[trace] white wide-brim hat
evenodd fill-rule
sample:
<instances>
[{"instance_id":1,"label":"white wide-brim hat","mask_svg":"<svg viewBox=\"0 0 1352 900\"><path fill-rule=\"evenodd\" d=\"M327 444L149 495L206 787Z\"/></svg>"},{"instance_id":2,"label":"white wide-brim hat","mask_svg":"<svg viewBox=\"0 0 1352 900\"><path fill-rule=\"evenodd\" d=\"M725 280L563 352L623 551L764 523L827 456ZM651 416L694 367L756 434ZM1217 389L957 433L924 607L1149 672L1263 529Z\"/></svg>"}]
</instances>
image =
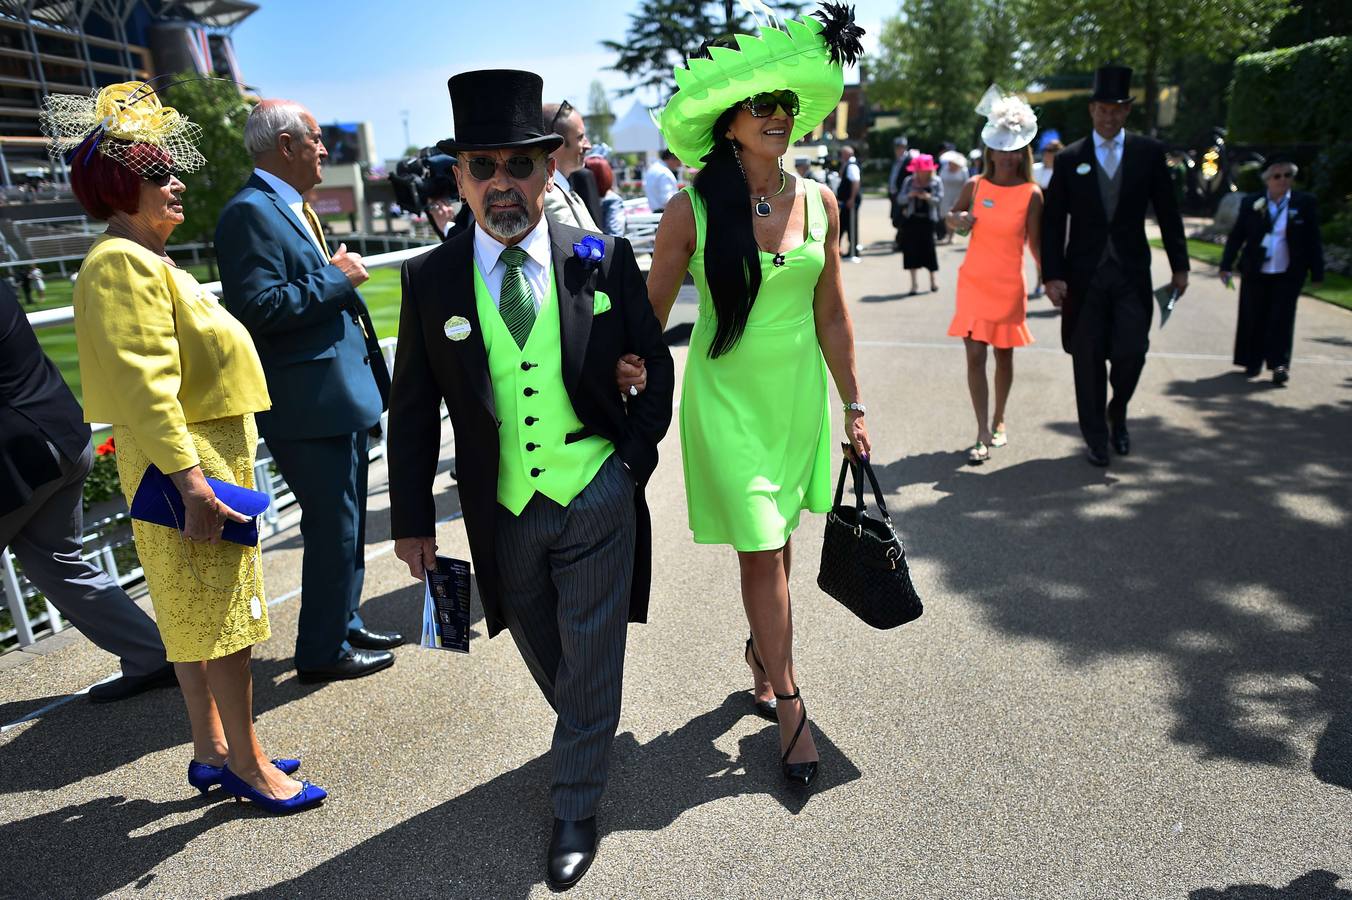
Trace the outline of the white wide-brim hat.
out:
<instances>
[{"instance_id":1,"label":"white wide-brim hat","mask_svg":"<svg viewBox=\"0 0 1352 900\"><path fill-rule=\"evenodd\" d=\"M987 89L976 109L976 113L987 116L987 122L980 133L983 143L993 151L1012 151L1024 148L1032 142L1038 132L1037 119L1030 105L1020 97L1006 92L994 83Z\"/></svg>"}]
</instances>

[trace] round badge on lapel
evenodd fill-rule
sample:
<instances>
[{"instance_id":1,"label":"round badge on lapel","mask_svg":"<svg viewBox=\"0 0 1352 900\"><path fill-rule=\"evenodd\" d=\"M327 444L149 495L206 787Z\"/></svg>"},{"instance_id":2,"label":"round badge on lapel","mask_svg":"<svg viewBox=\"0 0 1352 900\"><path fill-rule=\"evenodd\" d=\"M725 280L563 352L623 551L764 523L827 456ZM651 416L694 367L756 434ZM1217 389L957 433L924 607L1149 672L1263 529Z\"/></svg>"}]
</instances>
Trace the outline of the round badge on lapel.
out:
<instances>
[{"instance_id":1,"label":"round badge on lapel","mask_svg":"<svg viewBox=\"0 0 1352 900\"><path fill-rule=\"evenodd\" d=\"M467 339L470 335L472 331L472 327L466 318L459 316L453 316L444 323L444 335L450 340L455 341L461 341Z\"/></svg>"},{"instance_id":2,"label":"round badge on lapel","mask_svg":"<svg viewBox=\"0 0 1352 900\"><path fill-rule=\"evenodd\" d=\"M1082 175L1088 174L1092 167L1087 163L1082 163L1077 166L1075 170L1077 174Z\"/></svg>"}]
</instances>

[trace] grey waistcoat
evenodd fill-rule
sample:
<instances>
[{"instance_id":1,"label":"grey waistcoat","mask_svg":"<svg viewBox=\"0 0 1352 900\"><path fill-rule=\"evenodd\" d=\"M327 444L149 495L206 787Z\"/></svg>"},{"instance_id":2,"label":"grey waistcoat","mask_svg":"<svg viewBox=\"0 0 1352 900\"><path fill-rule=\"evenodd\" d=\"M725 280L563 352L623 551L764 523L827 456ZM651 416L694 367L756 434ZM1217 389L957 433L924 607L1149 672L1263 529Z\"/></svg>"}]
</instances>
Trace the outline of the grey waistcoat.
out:
<instances>
[{"instance_id":1,"label":"grey waistcoat","mask_svg":"<svg viewBox=\"0 0 1352 900\"><path fill-rule=\"evenodd\" d=\"M1109 178L1101 166L1096 166L1097 180L1106 217L1109 224L1113 221L1120 196L1121 185L1123 178L1123 161L1120 157L1113 177ZM1105 248L1104 259L1116 262L1117 257L1110 234ZM1125 147L1123 147L1123 157L1125 154Z\"/></svg>"}]
</instances>

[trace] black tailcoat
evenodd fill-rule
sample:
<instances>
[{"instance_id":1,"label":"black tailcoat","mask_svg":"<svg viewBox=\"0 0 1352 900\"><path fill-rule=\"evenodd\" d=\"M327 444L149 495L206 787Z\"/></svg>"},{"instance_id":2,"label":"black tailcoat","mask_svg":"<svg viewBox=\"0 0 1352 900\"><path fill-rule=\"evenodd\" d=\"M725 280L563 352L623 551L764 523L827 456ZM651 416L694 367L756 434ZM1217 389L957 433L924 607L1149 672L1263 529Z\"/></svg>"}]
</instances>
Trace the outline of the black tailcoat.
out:
<instances>
[{"instance_id":1,"label":"black tailcoat","mask_svg":"<svg viewBox=\"0 0 1352 900\"><path fill-rule=\"evenodd\" d=\"M455 435L457 483L489 636L505 626L500 610L495 531L499 458L499 426L474 286L474 228L467 228L428 253L406 262L402 272L403 299L391 397L388 444L393 538L433 536L436 513L432 486L440 449L439 406L444 399ZM604 235L605 258L592 269L575 256L572 245L591 233L550 221L548 225L559 307L564 382L575 413L584 426L582 436L597 434L609 439L637 482L635 559L629 621L646 621L651 572L651 523L643 490L658 461L657 446L671 422L675 369L629 241ZM647 388L636 397L622 398L616 385L615 364L624 353L635 353L646 360ZM469 338L452 342L444 333L444 323L455 315L471 323ZM611 297L612 312L593 316L594 292L599 289Z\"/></svg>"},{"instance_id":2,"label":"black tailcoat","mask_svg":"<svg viewBox=\"0 0 1352 900\"><path fill-rule=\"evenodd\" d=\"M1140 282L1142 303L1151 303L1151 251L1145 232L1146 207L1153 206L1172 272L1189 270L1185 235L1161 142L1127 132L1119 165L1122 177L1119 200L1112 220L1108 221L1098 181L1098 164L1093 137L1078 140L1059 152L1054 163L1053 177L1045 193L1042 223L1042 276L1044 281L1065 280L1069 291L1062 310L1062 348L1071 353L1070 341L1084 295L1102 259L1110 236L1121 267L1128 276Z\"/></svg>"}]
</instances>

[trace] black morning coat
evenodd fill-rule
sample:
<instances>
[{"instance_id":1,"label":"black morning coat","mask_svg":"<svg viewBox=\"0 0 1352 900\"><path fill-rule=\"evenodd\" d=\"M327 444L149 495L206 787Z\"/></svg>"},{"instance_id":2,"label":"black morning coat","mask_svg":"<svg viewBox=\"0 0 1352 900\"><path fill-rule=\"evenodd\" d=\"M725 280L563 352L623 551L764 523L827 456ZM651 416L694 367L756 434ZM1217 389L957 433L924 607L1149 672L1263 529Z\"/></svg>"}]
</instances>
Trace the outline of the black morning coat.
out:
<instances>
[{"instance_id":1,"label":"black morning coat","mask_svg":"<svg viewBox=\"0 0 1352 900\"><path fill-rule=\"evenodd\" d=\"M1324 259L1316 200L1308 193L1292 191L1287 214L1286 238L1290 259L1286 274L1303 285L1307 272L1315 282L1322 281L1324 276ZM1236 271L1235 264L1238 257L1238 272L1244 277L1260 274L1267 254L1262 242L1270 226L1266 192L1245 195L1238 216L1227 240L1220 264L1220 271ZM1263 202L1259 211L1252 208L1261 198Z\"/></svg>"},{"instance_id":2,"label":"black morning coat","mask_svg":"<svg viewBox=\"0 0 1352 900\"><path fill-rule=\"evenodd\" d=\"M1112 221L1108 222L1098 180L1098 163L1092 136L1072 143L1056 155L1052 179L1045 193L1042 223L1042 280L1066 280L1069 292L1062 309L1062 343L1068 353L1080 304L1101 260L1110 235L1122 270L1140 283L1142 303L1151 303L1151 250L1144 230L1147 206L1153 207L1172 272L1189 270L1186 239L1161 142L1129 132L1124 137L1119 201Z\"/></svg>"},{"instance_id":3,"label":"black morning coat","mask_svg":"<svg viewBox=\"0 0 1352 900\"><path fill-rule=\"evenodd\" d=\"M505 627L500 609L495 534L499 454L499 424L474 291L474 229L467 227L427 254L405 262L402 273L403 299L391 395L388 441L392 529L393 538L434 536L435 522L433 482L440 454L440 404L444 399L455 436L457 484L489 637ZM671 423L675 367L648 298L645 280L628 240L600 235L605 247L603 260L592 268L574 255L573 245L591 233L549 221L548 226L559 306L564 382L574 410L584 427L579 436L600 435L611 441L635 479L636 539L629 621L646 622L651 572L651 523L643 490L658 462L658 445ZM624 353L634 353L646 360L647 388L636 397L622 397L616 384L615 363ZM443 331L446 321L456 315L470 322L469 338L452 342ZM611 312L593 317L594 292L599 289L611 297Z\"/></svg>"}]
</instances>

